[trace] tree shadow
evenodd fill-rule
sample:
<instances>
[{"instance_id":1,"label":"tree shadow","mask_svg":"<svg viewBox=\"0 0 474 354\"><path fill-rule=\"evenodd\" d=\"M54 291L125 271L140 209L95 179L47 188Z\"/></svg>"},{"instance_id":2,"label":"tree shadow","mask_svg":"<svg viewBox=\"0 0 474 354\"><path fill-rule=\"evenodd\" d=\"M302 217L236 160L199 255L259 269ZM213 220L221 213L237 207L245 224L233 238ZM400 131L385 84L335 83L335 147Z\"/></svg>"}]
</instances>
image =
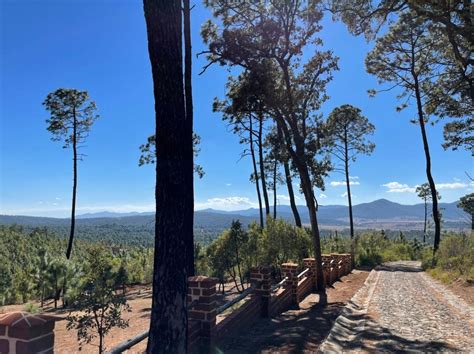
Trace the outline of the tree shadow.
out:
<instances>
[{"instance_id":1,"label":"tree shadow","mask_svg":"<svg viewBox=\"0 0 474 354\"><path fill-rule=\"evenodd\" d=\"M419 262L388 262L390 263L385 263L376 267L375 270L380 271L401 272L423 272L423 268L422 270L421 265Z\"/></svg>"},{"instance_id":2,"label":"tree shadow","mask_svg":"<svg viewBox=\"0 0 474 354\"><path fill-rule=\"evenodd\" d=\"M459 351L459 349L448 343L437 341L406 338L395 333L390 329L380 325L376 320L364 314L353 314L349 315L345 315L343 321L338 320L337 324L333 329L331 333L331 344L337 346L337 350L344 351L392 352L398 353L413 352Z\"/></svg>"}]
</instances>

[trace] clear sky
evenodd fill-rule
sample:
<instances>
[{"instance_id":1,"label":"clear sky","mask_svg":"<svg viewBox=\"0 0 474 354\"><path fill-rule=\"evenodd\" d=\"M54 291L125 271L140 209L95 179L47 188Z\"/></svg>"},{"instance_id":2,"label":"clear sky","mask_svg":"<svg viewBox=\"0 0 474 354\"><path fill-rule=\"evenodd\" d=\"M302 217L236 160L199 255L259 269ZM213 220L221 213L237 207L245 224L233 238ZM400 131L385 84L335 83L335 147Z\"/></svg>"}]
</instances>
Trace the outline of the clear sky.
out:
<instances>
[{"instance_id":1,"label":"clear sky","mask_svg":"<svg viewBox=\"0 0 474 354\"><path fill-rule=\"evenodd\" d=\"M1 0L0 5L1 18L0 89L0 147L0 214L67 216L69 212L72 186L72 152L62 148L61 144L50 140L45 121L48 116L42 105L47 94L60 87L88 90L98 107L101 118L94 126L83 151L87 156L79 165L78 213L101 211L151 211L154 204L154 170L152 166L138 167L139 147L154 130L154 119L151 72L146 43L146 35L142 4L140 0L37 0ZM395 110L395 93L385 93L373 98L368 97L366 90L377 87L376 80L364 71L364 57L373 44L367 44L364 39L351 36L342 24L332 22L329 17L324 20L321 34L325 47L333 50L340 59L340 68L328 88L330 99L321 110L326 115L336 106L347 103L358 106L377 128L373 139L377 146L373 156L360 158L352 167L354 203L360 203L382 198L407 204L420 202L413 191L415 186L425 182L425 164L419 127L408 122L414 115L413 106L399 114ZM198 76L206 58L194 59L193 79L195 118L195 130L201 137L201 152L198 158L206 173L202 180L196 180L196 209L211 208L233 210L256 206L255 186L248 181L252 165L247 158L240 160L241 146L216 113L211 108L214 97L224 97L227 68L215 66ZM451 202L474 189L464 172L473 172L472 159L467 151L443 151L442 146L442 129L440 125L428 129L432 153L434 178L438 184L443 201ZM317 192L320 204L345 204L343 176L334 172L326 181L326 190ZM200 1L191 1L196 5L192 13L193 49L195 53L204 49L199 33L201 24L210 16ZM281 204L288 204L286 189L281 185L278 199Z\"/></svg>"}]
</instances>

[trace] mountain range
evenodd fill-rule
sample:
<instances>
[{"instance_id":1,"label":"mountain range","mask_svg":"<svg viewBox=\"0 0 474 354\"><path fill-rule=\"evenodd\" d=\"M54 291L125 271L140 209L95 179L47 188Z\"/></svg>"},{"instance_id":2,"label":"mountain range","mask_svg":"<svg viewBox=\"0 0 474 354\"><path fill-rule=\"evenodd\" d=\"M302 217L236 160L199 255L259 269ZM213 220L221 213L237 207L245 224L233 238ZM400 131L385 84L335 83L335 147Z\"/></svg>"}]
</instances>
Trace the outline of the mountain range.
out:
<instances>
[{"instance_id":1,"label":"mountain range","mask_svg":"<svg viewBox=\"0 0 474 354\"><path fill-rule=\"evenodd\" d=\"M372 202L353 205L354 224L359 228L415 229L421 228L424 220L424 204L404 205L384 199L380 199ZM259 210L254 208L244 210L228 211L209 209L200 210L195 212L195 228L206 228L216 226L227 227L232 220L239 219L244 225L259 219ZM101 225L110 223L121 224L151 223L154 216L154 212L134 212L122 213L103 211L104 212L82 214L77 216L78 224L97 224ZM318 212L318 220L322 227L348 227L348 207L343 205L320 205ZM439 203L446 228L465 228L469 226L469 217L463 210L457 207L457 203ZM43 226L50 224L67 224L67 219L0 215L0 224L35 224ZM293 215L289 205L279 205L277 209L277 217L293 222ZM303 223L309 223L309 215L305 206L299 205L298 209ZM428 205L428 218L430 211L430 205Z\"/></svg>"}]
</instances>

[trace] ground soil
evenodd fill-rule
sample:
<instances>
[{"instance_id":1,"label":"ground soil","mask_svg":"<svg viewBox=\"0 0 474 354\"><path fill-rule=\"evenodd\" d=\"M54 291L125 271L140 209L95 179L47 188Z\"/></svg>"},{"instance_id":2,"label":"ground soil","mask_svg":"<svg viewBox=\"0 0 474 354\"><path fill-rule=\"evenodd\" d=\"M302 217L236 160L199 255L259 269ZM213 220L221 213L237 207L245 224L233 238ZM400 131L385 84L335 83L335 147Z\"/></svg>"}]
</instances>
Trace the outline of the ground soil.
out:
<instances>
[{"instance_id":1,"label":"ground soil","mask_svg":"<svg viewBox=\"0 0 474 354\"><path fill-rule=\"evenodd\" d=\"M474 307L474 284L465 282L460 280L451 283L445 286L449 289L457 296L461 298L467 303L471 306Z\"/></svg>"}]
</instances>

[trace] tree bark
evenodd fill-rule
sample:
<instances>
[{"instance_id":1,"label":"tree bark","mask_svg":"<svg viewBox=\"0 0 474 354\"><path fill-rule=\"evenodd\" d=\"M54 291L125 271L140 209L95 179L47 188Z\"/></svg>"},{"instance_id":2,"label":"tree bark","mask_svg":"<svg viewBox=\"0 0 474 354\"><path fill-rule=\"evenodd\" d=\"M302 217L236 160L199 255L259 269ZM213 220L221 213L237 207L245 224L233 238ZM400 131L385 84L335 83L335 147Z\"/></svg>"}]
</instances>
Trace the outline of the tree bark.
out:
<instances>
[{"instance_id":1,"label":"tree bark","mask_svg":"<svg viewBox=\"0 0 474 354\"><path fill-rule=\"evenodd\" d=\"M190 12L191 12L189 0L183 0L184 30L185 65L184 74L185 95L186 115L186 120L187 126L185 143L188 151L186 155L191 157L188 161L187 169L191 169L192 173L187 175L188 179L190 179L189 184L190 191L188 194L189 201L187 202L194 205L194 191L193 178L194 168L193 135L193 110L192 87L192 54ZM189 277L195 275L194 252L194 210L190 209L186 211L190 214L186 215L186 219L192 221L186 226L191 229L186 232L188 237L187 244L187 250L192 250L186 255L187 263L187 272Z\"/></svg>"},{"instance_id":2,"label":"tree bark","mask_svg":"<svg viewBox=\"0 0 474 354\"><path fill-rule=\"evenodd\" d=\"M155 191L156 207L154 268L151 319L147 349L147 353L185 353L187 349L187 325L188 321L186 309L188 254L194 250L189 248L191 239L193 206L189 197L192 190L193 173L189 166L192 159L192 150L188 148L192 142L186 113L183 80L182 35L182 12L181 1L144 0L144 12L146 23L149 55L152 71L154 92L156 121L156 187Z\"/></svg>"},{"instance_id":3,"label":"tree bark","mask_svg":"<svg viewBox=\"0 0 474 354\"><path fill-rule=\"evenodd\" d=\"M262 186L262 191L264 199L265 204L266 216L270 215L270 208L267 188L266 183L264 163L263 152L263 119L262 115L260 115L258 121L259 119L258 141L259 157L260 175Z\"/></svg>"},{"instance_id":4,"label":"tree bark","mask_svg":"<svg viewBox=\"0 0 474 354\"><path fill-rule=\"evenodd\" d=\"M426 239L427 225L427 201L425 196L424 201L424 228L423 239L423 243L426 243Z\"/></svg>"},{"instance_id":5,"label":"tree bark","mask_svg":"<svg viewBox=\"0 0 474 354\"><path fill-rule=\"evenodd\" d=\"M286 182L289 196L290 200L290 204L295 221L296 226L301 228L302 226L301 218L295 201L294 189L293 188L291 174L288 161L284 161L285 178Z\"/></svg>"},{"instance_id":6,"label":"tree bark","mask_svg":"<svg viewBox=\"0 0 474 354\"><path fill-rule=\"evenodd\" d=\"M75 109L73 107L73 189L72 200L71 221L70 234L66 254L66 258L69 260L71 256L74 237L75 231L75 213L76 205L77 183L77 118Z\"/></svg>"},{"instance_id":7,"label":"tree bark","mask_svg":"<svg viewBox=\"0 0 474 354\"><path fill-rule=\"evenodd\" d=\"M262 203L261 195L260 190L258 173L254 147L253 142L253 127L252 116L249 116L249 143L251 155L253 166L254 171L256 188L259 206L260 224L260 225L263 230L264 225L264 221Z\"/></svg>"},{"instance_id":8,"label":"tree bark","mask_svg":"<svg viewBox=\"0 0 474 354\"><path fill-rule=\"evenodd\" d=\"M286 157L283 162L285 175L285 180L287 185L288 193L290 200L290 204L295 221L296 227L302 227L302 224L298 209L295 200L294 190L293 187L291 173L289 165L289 161ZM278 134L279 140L283 142L283 134L277 121Z\"/></svg>"},{"instance_id":9,"label":"tree bark","mask_svg":"<svg viewBox=\"0 0 474 354\"><path fill-rule=\"evenodd\" d=\"M350 185L349 166L349 155L348 151L347 134L347 130L345 133L345 151L344 164L346 181L347 193L349 210L350 232L350 236L352 241L354 238L354 228L353 217L352 202Z\"/></svg>"},{"instance_id":10,"label":"tree bark","mask_svg":"<svg viewBox=\"0 0 474 354\"><path fill-rule=\"evenodd\" d=\"M353 267L355 263L354 244L354 229L353 216L352 201L350 184L349 165L348 137L347 136L347 125L344 132L344 163L346 182L347 193L348 201L349 215L350 227L351 249L351 261Z\"/></svg>"},{"instance_id":11,"label":"tree bark","mask_svg":"<svg viewBox=\"0 0 474 354\"><path fill-rule=\"evenodd\" d=\"M440 219L437 194L435 183L431 171L431 160L429 146L426 133L423 109L418 79L417 75L412 71L413 76L415 85L415 93L417 105L418 119L419 121L425 155L426 163L426 173L429 185L431 190L432 200L432 209L434 222L435 226L434 245L433 253L435 254L439 247L441 230Z\"/></svg>"},{"instance_id":12,"label":"tree bark","mask_svg":"<svg viewBox=\"0 0 474 354\"><path fill-rule=\"evenodd\" d=\"M274 213L273 218L276 219L277 215L277 178L278 166L278 162L276 158L275 157L274 164L273 183L274 209Z\"/></svg>"}]
</instances>

